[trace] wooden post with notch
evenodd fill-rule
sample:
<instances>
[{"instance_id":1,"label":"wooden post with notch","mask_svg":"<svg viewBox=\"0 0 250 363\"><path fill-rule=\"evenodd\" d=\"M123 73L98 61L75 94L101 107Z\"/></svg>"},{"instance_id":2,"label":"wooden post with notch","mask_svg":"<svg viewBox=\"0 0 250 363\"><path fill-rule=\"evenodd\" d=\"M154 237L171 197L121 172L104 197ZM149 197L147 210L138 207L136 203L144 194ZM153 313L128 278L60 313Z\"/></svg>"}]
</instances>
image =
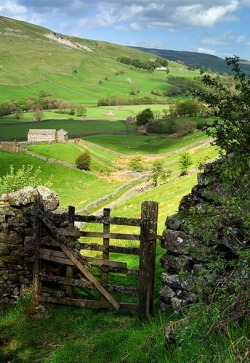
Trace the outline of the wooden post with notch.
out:
<instances>
[{"instance_id":1,"label":"wooden post with notch","mask_svg":"<svg viewBox=\"0 0 250 363\"><path fill-rule=\"evenodd\" d=\"M157 231L158 209L158 203L149 201L147 202L143 202L141 206L141 222L140 245L140 252L139 275L139 292L138 313L141 320L146 320L153 311L153 304L154 282L155 267L156 247Z\"/></svg>"},{"instance_id":2,"label":"wooden post with notch","mask_svg":"<svg viewBox=\"0 0 250 363\"><path fill-rule=\"evenodd\" d=\"M68 209L68 228L69 230L73 230L74 228L74 223L75 207L71 206L69 206ZM66 268L66 277L69 278L73 278L73 267L68 265ZM72 298L73 296L74 287L72 286L67 286L66 288L66 292L68 295L68 296ZM67 238L69 239L67 240L72 241L72 238L70 237Z\"/></svg>"},{"instance_id":3,"label":"wooden post with notch","mask_svg":"<svg viewBox=\"0 0 250 363\"><path fill-rule=\"evenodd\" d=\"M103 238L103 257L102 255L103 260L109 260L109 238ZM106 272L102 272L102 283L103 285L108 283L108 273ZM108 223L104 223L103 226L103 232L106 233L110 233L110 224ZM108 208L104 208L103 212L103 216L106 217L110 217L110 209Z\"/></svg>"},{"instance_id":4,"label":"wooden post with notch","mask_svg":"<svg viewBox=\"0 0 250 363\"><path fill-rule=\"evenodd\" d=\"M33 274L33 302L34 306L38 306L39 304L39 292L41 289L41 283L39 273L40 275L40 267L41 265L39 253L40 247L40 242L42 238L43 232L43 225L42 221L38 218L38 212L39 210L43 211L44 207L43 206L42 198L39 194L35 199L34 206L34 212L35 216L34 227L34 240L35 238L34 245L35 245L34 252Z\"/></svg>"}]
</instances>

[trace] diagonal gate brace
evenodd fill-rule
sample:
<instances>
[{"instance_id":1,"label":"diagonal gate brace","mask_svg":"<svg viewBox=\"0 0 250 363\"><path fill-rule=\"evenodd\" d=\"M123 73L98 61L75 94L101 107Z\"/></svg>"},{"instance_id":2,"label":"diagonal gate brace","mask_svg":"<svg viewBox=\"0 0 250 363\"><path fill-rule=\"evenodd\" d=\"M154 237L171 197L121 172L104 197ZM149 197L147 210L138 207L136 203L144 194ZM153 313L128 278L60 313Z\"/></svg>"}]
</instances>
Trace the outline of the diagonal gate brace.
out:
<instances>
[{"instance_id":1,"label":"diagonal gate brace","mask_svg":"<svg viewBox=\"0 0 250 363\"><path fill-rule=\"evenodd\" d=\"M61 234L61 233L47 217L44 214L41 210L38 210L38 216L43 222L57 240L59 242L60 246L63 251L74 264L97 289L112 305L115 309L119 309L120 305L103 287L98 281L89 271L84 265L84 261L79 253L68 248L67 244L68 242L67 238Z\"/></svg>"}]
</instances>

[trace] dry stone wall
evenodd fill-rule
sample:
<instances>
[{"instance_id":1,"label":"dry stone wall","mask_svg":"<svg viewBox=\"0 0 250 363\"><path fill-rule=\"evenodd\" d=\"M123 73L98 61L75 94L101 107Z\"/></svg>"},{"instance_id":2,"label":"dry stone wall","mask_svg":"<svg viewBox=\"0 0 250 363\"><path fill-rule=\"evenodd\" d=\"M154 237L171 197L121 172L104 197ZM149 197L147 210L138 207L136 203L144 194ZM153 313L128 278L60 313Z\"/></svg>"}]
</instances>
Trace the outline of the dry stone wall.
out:
<instances>
[{"instance_id":1,"label":"dry stone wall","mask_svg":"<svg viewBox=\"0 0 250 363\"><path fill-rule=\"evenodd\" d=\"M41 186L36 188L28 187L18 191L0 196L0 309L5 308L16 302L16 300L23 292L31 287L32 283L33 264L35 240L34 219L35 221L34 208L34 204L36 197L40 195L42 198L45 210L55 225L59 227L64 226L67 218L67 211L63 209L58 208L59 202L58 195L49 189Z\"/></svg>"},{"instance_id":2,"label":"dry stone wall","mask_svg":"<svg viewBox=\"0 0 250 363\"><path fill-rule=\"evenodd\" d=\"M216 166L219 161L207 165L203 173L198 173L198 184L194 186L191 193L183 198L180 203L178 213L168 217L165 224L166 228L163 233L161 243L162 247L166 250L161 259L161 264L165 271L162 274L162 287L160 291L160 298L161 310L166 311L170 305L176 309L194 302L200 297L205 298L207 292L210 288L210 293L214 287L208 266L211 261L211 249L226 262L232 259L237 259L238 257L233 247L234 245L227 235L226 239L222 232L224 227L220 222L214 231L213 240L208 244L204 242L204 231L202 227L206 225L206 220L202 220L199 226L197 222L195 234L193 228L193 224L189 223L194 211L202 218L206 218L201 212L207 208L212 207L215 215L220 213L220 200L226 196ZM240 235L240 230L232 223L231 234L233 239ZM202 270L202 278L200 273Z\"/></svg>"}]
</instances>

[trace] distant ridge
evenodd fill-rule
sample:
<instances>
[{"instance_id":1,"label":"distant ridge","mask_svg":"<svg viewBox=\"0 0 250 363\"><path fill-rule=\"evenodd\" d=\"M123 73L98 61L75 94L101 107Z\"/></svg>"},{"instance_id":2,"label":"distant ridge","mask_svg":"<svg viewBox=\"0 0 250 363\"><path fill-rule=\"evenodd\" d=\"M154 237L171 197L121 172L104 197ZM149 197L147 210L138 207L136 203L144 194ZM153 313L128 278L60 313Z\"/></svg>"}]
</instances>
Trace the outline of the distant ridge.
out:
<instances>
[{"instance_id":1,"label":"distant ridge","mask_svg":"<svg viewBox=\"0 0 250 363\"><path fill-rule=\"evenodd\" d=\"M190 64L194 64L198 67L204 66L208 69L209 68L213 71L221 74L226 73L231 73L230 66L229 68L225 60L216 56L209 54L195 52L170 50L159 49L139 47L129 47L154 54L172 61L180 61L187 65ZM245 73L250 74L250 61L241 60L241 68Z\"/></svg>"}]
</instances>

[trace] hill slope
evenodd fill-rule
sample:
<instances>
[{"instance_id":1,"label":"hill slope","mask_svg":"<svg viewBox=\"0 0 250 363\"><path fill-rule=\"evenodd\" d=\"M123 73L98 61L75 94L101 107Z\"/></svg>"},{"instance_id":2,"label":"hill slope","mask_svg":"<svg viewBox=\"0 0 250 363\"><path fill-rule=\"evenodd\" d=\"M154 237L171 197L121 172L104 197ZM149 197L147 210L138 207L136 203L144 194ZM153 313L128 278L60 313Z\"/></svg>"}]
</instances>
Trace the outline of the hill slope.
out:
<instances>
[{"instance_id":1,"label":"hill slope","mask_svg":"<svg viewBox=\"0 0 250 363\"><path fill-rule=\"evenodd\" d=\"M132 48L151 53L158 56L174 61L180 61L187 65L190 64L194 64L199 67L203 66L207 69L210 68L213 72L224 73L230 73L230 70L227 65L225 60L213 55L209 54L195 52L183 51L167 50L150 48L136 47L132 47ZM241 65L241 69L245 72L250 74L250 62L242 61Z\"/></svg>"},{"instance_id":2,"label":"hill slope","mask_svg":"<svg viewBox=\"0 0 250 363\"><path fill-rule=\"evenodd\" d=\"M164 76L162 71L151 75L148 71L136 68L132 68L128 65L117 62L117 57L125 57L138 58L142 60L148 60L152 58L152 54L143 52L126 47L105 42L82 39L58 34L48 29L24 22L0 16L0 47L2 55L0 61L0 101L9 98L19 98L23 96L36 95L41 89L46 90L54 97L80 102L96 105L98 97L106 97L114 94L121 97L129 97L132 85L141 91L140 97L144 94L149 94L155 83L163 85Z\"/></svg>"},{"instance_id":3,"label":"hill slope","mask_svg":"<svg viewBox=\"0 0 250 363\"><path fill-rule=\"evenodd\" d=\"M134 60L138 59L142 62L156 59L158 55L153 57L151 53L132 48L101 41L87 40L60 34L45 28L28 23L0 16L0 47L1 51L0 66L0 102L10 99L19 99L23 97L36 97L41 90L53 97L84 104L88 106L96 106L98 99L113 96L121 99L136 98L155 95L154 98L166 102L165 94L169 86L166 79L166 72L157 69L153 72L130 65L118 62L118 58L126 57ZM170 75L192 78L199 76L199 71L188 71L186 66L169 61Z\"/></svg>"}]
</instances>

